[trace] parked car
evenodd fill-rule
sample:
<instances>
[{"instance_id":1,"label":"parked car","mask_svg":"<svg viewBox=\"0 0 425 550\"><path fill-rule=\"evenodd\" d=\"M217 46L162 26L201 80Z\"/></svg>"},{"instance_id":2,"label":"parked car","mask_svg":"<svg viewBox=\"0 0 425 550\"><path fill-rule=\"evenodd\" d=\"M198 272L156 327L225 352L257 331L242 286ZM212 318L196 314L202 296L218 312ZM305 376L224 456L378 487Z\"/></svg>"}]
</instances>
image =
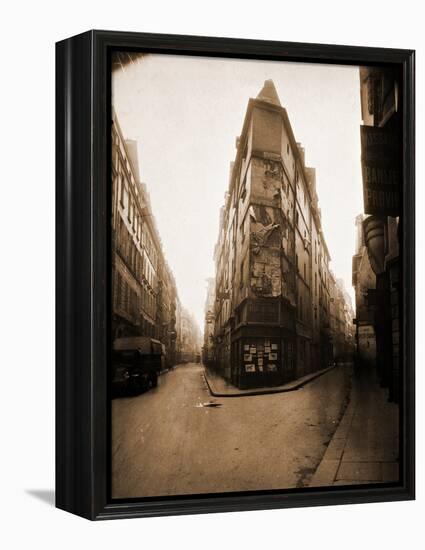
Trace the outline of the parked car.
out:
<instances>
[{"instance_id":1,"label":"parked car","mask_svg":"<svg viewBox=\"0 0 425 550\"><path fill-rule=\"evenodd\" d=\"M128 394L136 395L148 390L157 386L158 382L158 374L162 368L164 349L163 344L157 340L147 337L124 337L115 339L113 344L112 363L112 392L113 396Z\"/></svg>"}]
</instances>

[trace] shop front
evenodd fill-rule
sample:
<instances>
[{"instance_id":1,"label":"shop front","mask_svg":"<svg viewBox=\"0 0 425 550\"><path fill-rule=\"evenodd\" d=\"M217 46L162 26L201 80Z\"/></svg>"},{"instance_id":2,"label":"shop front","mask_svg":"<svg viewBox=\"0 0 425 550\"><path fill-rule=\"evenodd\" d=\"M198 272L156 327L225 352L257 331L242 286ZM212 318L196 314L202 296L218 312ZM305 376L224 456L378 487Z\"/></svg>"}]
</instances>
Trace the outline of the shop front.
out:
<instances>
[{"instance_id":1,"label":"shop front","mask_svg":"<svg viewBox=\"0 0 425 550\"><path fill-rule=\"evenodd\" d=\"M257 327L244 327L235 337L232 343L231 382L238 387L243 389L247 388L268 387L277 386L293 379L295 372L294 349L294 338L278 327L268 328L262 331Z\"/></svg>"}]
</instances>

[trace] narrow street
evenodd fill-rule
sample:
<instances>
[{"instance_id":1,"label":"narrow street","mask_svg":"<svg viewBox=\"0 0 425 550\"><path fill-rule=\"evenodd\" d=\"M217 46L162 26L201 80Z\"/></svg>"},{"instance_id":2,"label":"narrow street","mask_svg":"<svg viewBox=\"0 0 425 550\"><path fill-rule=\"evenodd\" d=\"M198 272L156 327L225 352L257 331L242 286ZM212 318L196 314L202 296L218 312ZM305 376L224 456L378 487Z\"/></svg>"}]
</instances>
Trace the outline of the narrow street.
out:
<instances>
[{"instance_id":1,"label":"narrow street","mask_svg":"<svg viewBox=\"0 0 425 550\"><path fill-rule=\"evenodd\" d=\"M343 413L348 398L352 371L349 366L335 368L296 391L267 395L219 398L212 398L203 379L203 367L198 364L179 365L173 370L161 376L157 388L137 397L115 399L112 403L112 498L121 498L289 488L307 486L321 459ZM202 406L213 400L217 406Z\"/></svg>"}]
</instances>

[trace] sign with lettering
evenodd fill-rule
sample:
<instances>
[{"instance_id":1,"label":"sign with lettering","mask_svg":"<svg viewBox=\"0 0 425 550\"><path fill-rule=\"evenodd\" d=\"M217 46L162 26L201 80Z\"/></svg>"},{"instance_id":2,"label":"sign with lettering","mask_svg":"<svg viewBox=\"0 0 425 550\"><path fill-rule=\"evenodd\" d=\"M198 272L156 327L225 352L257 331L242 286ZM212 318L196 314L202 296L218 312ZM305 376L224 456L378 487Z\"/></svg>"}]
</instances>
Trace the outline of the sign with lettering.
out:
<instances>
[{"instance_id":1,"label":"sign with lettering","mask_svg":"<svg viewBox=\"0 0 425 550\"><path fill-rule=\"evenodd\" d=\"M402 176L400 159L401 153L399 135L396 131L377 127L361 126L361 152L364 200L364 208L365 214L390 216L398 216L400 212L400 197L402 182Z\"/></svg>"}]
</instances>

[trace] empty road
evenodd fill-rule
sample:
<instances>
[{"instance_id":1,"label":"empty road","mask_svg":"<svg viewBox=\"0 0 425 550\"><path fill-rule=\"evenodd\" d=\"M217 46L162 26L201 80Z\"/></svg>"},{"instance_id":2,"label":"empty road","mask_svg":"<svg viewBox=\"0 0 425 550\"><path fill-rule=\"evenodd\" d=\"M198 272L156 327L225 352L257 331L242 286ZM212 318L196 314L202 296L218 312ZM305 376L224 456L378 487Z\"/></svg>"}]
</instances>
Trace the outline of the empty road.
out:
<instances>
[{"instance_id":1,"label":"empty road","mask_svg":"<svg viewBox=\"0 0 425 550\"><path fill-rule=\"evenodd\" d=\"M197 364L179 365L160 377L158 387L140 396L112 400L112 497L121 498L291 488L305 486L316 469L339 422L348 398L352 369L348 366L335 368L296 391L269 395L217 398L211 396L203 378L203 367ZM211 407L203 405L212 400L220 406Z\"/></svg>"}]
</instances>

